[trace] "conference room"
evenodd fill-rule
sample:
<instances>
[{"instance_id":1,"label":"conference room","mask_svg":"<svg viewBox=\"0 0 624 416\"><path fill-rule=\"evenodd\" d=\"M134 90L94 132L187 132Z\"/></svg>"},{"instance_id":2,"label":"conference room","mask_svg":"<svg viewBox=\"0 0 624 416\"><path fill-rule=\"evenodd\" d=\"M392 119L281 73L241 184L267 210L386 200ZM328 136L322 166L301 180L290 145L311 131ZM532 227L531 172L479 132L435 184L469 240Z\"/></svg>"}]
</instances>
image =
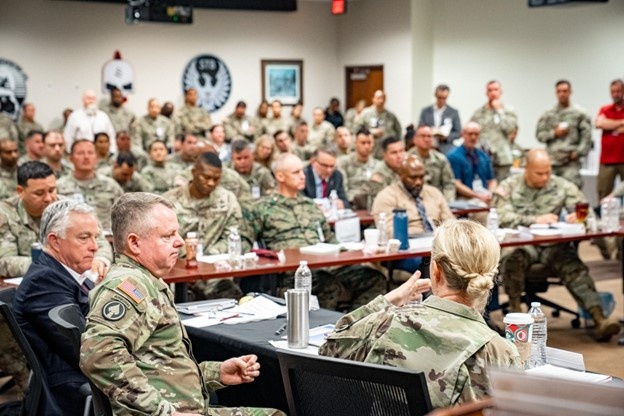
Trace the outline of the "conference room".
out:
<instances>
[{"instance_id":1,"label":"conference room","mask_svg":"<svg viewBox=\"0 0 624 416\"><path fill-rule=\"evenodd\" d=\"M145 114L149 98L173 102L176 109L183 105L185 71L200 55L216 56L229 72L229 97L209 114L217 123L234 111L237 100L245 100L251 114L266 97L268 88L263 85L270 63L285 64L300 76L299 98L304 102L304 119L311 120L314 107L327 105L331 97L339 97L343 112L356 104L348 91L354 78L348 71L360 68L381 68L387 108L395 114L403 127L417 122L421 109L432 104L435 85L442 83L450 86L449 104L458 110L462 121L468 121L471 114L486 101L485 84L492 79L500 80L503 90L502 100L518 114L518 135L515 142L526 149L543 146L535 138L535 127L541 114L555 104L554 83L560 79L569 79L573 86L572 101L582 106L594 121L599 108L610 102L609 82L623 76L624 59L609 42L621 37L624 6L617 0L530 9L524 0L350 0L343 15L332 15L332 1L298 0L295 11L287 12L193 8L193 24L126 23L126 2L7 0L0 7L0 57L2 65L12 72L16 64L25 78L25 101L36 104L37 118L47 130L61 126L63 108L79 108L83 90L94 89L101 100L108 97L102 90L104 66L118 53L133 71L133 86L124 105L138 116ZM582 321L580 329L572 329L569 316L549 317L549 345L583 354L587 370L623 378L617 355L620 351L615 338L609 344L596 344ZM589 267L599 291L612 293L617 306L613 315L622 318L622 281L618 260L602 260L597 248L586 241L579 244L582 259ZM598 205L597 174L599 165L601 129L592 129L593 147L583 162L584 193L594 207ZM550 288L544 296L577 311L576 302L564 288ZM502 312L492 313L502 325ZM274 330L281 325L276 321L268 325ZM289 113L292 103L284 105L284 113Z\"/></svg>"}]
</instances>

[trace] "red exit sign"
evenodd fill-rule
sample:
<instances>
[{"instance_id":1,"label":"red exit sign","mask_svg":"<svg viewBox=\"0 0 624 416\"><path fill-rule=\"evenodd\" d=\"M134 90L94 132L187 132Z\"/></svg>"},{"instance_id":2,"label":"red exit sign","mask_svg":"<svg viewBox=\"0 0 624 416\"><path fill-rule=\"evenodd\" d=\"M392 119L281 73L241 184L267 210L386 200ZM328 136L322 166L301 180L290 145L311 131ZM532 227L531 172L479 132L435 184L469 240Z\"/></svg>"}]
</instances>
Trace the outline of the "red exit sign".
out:
<instances>
[{"instance_id":1,"label":"red exit sign","mask_svg":"<svg viewBox=\"0 0 624 416\"><path fill-rule=\"evenodd\" d=\"M332 0L332 14L335 15L341 15L346 13L347 0Z\"/></svg>"}]
</instances>

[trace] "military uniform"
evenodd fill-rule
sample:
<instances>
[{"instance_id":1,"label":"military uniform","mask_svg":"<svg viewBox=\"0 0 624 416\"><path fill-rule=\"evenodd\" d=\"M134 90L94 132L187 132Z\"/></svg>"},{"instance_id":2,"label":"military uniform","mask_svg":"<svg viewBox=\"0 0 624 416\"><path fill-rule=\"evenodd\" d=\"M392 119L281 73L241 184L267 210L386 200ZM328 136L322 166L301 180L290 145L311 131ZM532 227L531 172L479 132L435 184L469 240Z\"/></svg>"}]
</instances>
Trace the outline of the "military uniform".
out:
<instances>
[{"instance_id":1,"label":"military uniform","mask_svg":"<svg viewBox=\"0 0 624 416\"><path fill-rule=\"evenodd\" d=\"M576 301L586 310L594 306L601 304L593 281L590 276L587 268L578 256L576 247L570 243L561 244L534 246L534 245L503 249L501 262L505 291L511 298L518 299L523 292L526 273L532 264L541 263L550 266L561 279ZM537 216L551 213L559 215L564 208L570 213L575 212L576 203L587 201L581 191L572 183L553 174L544 188L536 189L528 187L523 175L515 175L500 183L494 194L493 205L498 211L500 227L514 228L520 225L529 226L534 223ZM593 211L589 210L589 217L593 217Z\"/></svg>"},{"instance_id":2,"label":"military uniform","mask_svg":"<svg viewBox=\"0 0 624 416\"><path fill-rule=\"evenodd\" d=\"M172 147L174 142L174 125L172 121L166 117L159 115L154 119L147 115L142 117L134 124L131 136L132 140L132 145L143 149L147 151L151 143L156 140L164 141L168 147Z\"/></svg>"},{"instance_id":3,"label":"military uniform","mask_svg":"<svg viewBox=\"0 0 624 416\"><path fill-rule=\"evenodd\" d=\"M19 144L20 143L18 130L15 124L12 119L5 114L0 111L0 139L4 138L8 138L12 140ZM23 143L22 146L23 149Z\"/></svg>"},{"instance_id":4,"label":"military uniform","mask_svg":"<svg viewBox=\"0 0 624 416\"><path fill-rule=\"evenodd\" d=\"M71 175L74 169L72 164L66 160L65 159L61 159L60 164L60 169L56 169L50 165L46 159L47 158L43 158L42 161L43 162L49 165L52 169L56 178L57 179L58 179L63 176L70 175Z\"/></svg>"},{"instance_id":5,"label":"military uniform","mask_svg":"<svg viewBox=\"0 0 624 416\"><path fill-rule=\"evenodd\" d=\"M371 178L366 187L367 193L373 198L384 188L392 183L396 181L400 181L399 175L390 168L385 162L386 161L381 161L373 172Z\"/></svg>"},{"instance_id":6,"label":"military uniform","mask_svg":"<svg viewBox=\"0 0 624 416\"><path fill-rule=\"evenodd\" d=\"M305 162L309 161L312 157L314 153L315 149L311 145L307 143L303 146L300 145L295 142L293 142L291 146L291 152L301 159L301 160Z\"/></svg>"},{"instance_id":7,"label":"military uniform","mask_svg":"<svg viewBox=\"0 0 624 416\"><path fill-rule=\"evenodd\" d=\"M96 173L93 178L88 180L78 180L72 175L67 176L60 178L57 182L57 193L68 198L73 198L84 202L93 207L101 227L105 230L111 230L111 215L110 211L113 204L124 192L117 182L111 178Z\"/></svg>"},{"instance_id":8,"label":"military uniform","mask_svg":"<svg viewBox=\"0 0 624 416\"><path fill-rule=\"evenodd\" d=\"M109 100L109 102L103 104L99 107L103 111L108 115L115 130L118 133L122 131L130 132L132 124L135 119L135 114L124 106L116 107L112 105ZM114 137L109 139L114 140Z\"/></svg>"},{"instance_id":9,"label":"military uniform","mask_svg":"<svg viewBox=\"0 0 624 416\"><path fill-rule=\"evenodd\" d=\"M333 142L335 134L335 127L330 123L324 120L318 125L312 124L309 127L308 142L310 146L314 149L327 146Z\"/></svg>"},{"instance_id":10,"label":"military uniform","mask_svg":"<svg viewBox=\"0 0 624 416\"><path fill-rule=\"evenodd\" d=\"M89 313L85 332L82 336L80 367L85 375L108 396L114 414L118 416L140 414L170 416L177 412L195 413L209 415L284 415L278 411L255 409L227 409L209 408L209 392L225 387L220 382L220 362L196 362L190 350L190 342L174 305L173 295L164 281L151 275L148 270L122 254L107 274L106 279L91 292Z\"/></svg>"},{"instance_id":11,"label":"military uniform","mask_svg":"<svg viewBox=\"0 0 624 416\"><path fill-rule=\"evenodd\" d=\"M182 159L181 154L179 151L168 156L167 161L167 163L171 163L177 165L181 169L185 171L188 170L189 176L189 181L190 179L190 170L194 164L196 160L186 160Z\"/></svg>"},{"instance_id":12,"label":"military uniform","mask_svg":"<svg viewBox=\"0 0 624 416\"><path fill-rule=\"evenodd\" d=\"M252 199L257 199L272 193L276 186L274 177L267 168L257 162L253 162L252 170L248 175L239 174L246 182L250 187Z\"/></svg>"},{"instance_id":13,"label":"military uniform","mask_svg":"<svg viewBox=\"0 0 624 416\"><path fill-rule=\"evenodd\" d=\"M324 242L336 243L335 238L322 212L310 198L299 195L294 198L287 198L279 193L263 198L254 204L253 210L245 210L246 219L252 235L249 240L263 240L268 248L275 251L289 248L296 248ZM357 265L328 269L314 270L312 293L317 295L321 308L336 309L340 297L346 294L351 300L351 308L365 304L379 294L385 292L385 279L378 271L365 267ZM283 288L293 288L293 275L281 275L279 286Z\"/></svg>"},{"instance_id":14,"label":"military uniform","mask_svg":"<svg viewBox=\"0 0 624 416\"><path fill-rule=\"evenodd\" d=\"M278 130L282 130L289 133L290 124L288 119L283 117L278 118L270 118L264 119L262 126L263 133L270 135L272 138Z\"/></svg>"},{"instance_id":15,"label":"military uniform","mask_svg":"<svg viewBox=\"0 0 624 416\"><path fill-rule=\"evenodd\" d=\"M31 244L39 240L40 227L39 220L31 217L27 212L22 201L17 195L7 200L0 202L0 276L7 277L15 277L25 275L31 263ZM109 265L112 260L112 252L110 244L100 235L97 240L98 246L98 251L95 258Z\"/></svg>"},{"instance_id":16,"label":"military uniform","mask_svg":"<svg viewBox=\"0 0 624 416\"><path fill-rule=\"evenodd\" d=\"M178 112L175 118L176 124L176 134L191 134L203 137L205 137L207 132L209 131L212 125L212 121L208 112L201 107L195 106L190 106L185 104Z\"/></svg>"},{"instance_id":17,"label":"military uniform","mask_svg":"<svg viewBox=\"0 0 624 416\"><path fill-rule=\"evenodd\" d=\"M234 170L226 166L222 166L221 179L219 183L220 186L234 194L241 205L249 204L252 200L251 189L247 182ZM174 182L177 186L182 186L188 184L192 179L192 165L182 171L175 177Z\"/></svg>"},{"instance_id":18,"label":"military uniform","mask_svg":"<svg viewBox=\"0 0 624 416\"><path fill-rule=\"evenodd\" d=\"M176 175L181 169L179 165L171 162L167 162L162 166L156 166L155 164L151 163L141 170L141 176L152 185L152 192L159 194L162 194L174 188L174 179Z\"/></svg>"},{"instance_id":19,"label":"military uniform","mask_svg":"<svg viewBox=\"0 0 624 416\"><path fill-rule=\"evenodd\" d=\"M17 165L20 166L25 163L31 161L40 161L40 159L31 159L29 155L27 154L22 154L24 155L20 156L17 162Z\"/></svg>"},{"instance_id":20,"label":"military uniform","mask_svg":"<svg viewBox=\"0 0 624 416\"><path fill-rule=\"evenodd\" d=\"M428 157L422 157L415 147L408 152L418 157L423 163L425 167L425 180L427 184L435 187L442 192L447 201L451 201L455 200L456 195L455 178L449 161L445 155L433 149L430 150Z\"/></svg>"},{"instance_id":21,"label":"military uniform","mask_svg":"<svg viewBox=\"0 0 624 416\"><path fill-rule=\"evenodd\" d=\"M396 308L381 295L368 304L341 318L336 324L336 329L327 337L326 342L318 349L321 355L395 367L424 373L433 408L446 408L460 403L476 401L489 394L491 384L487 369L493 367L521 369L520 357L515 346L489 328L483 318L476 310L461 304L434 296L429 297L418 307L405 306Z\"/></svg>"},{"instance_id":22,"label":"military uniform","mask_svg":"<svg viewBox=\"0 0 624 416\"><path fill-rule=\"evenodd\" d=\"M14 169L10 170L0 167L0 182L2 182L6 190L10 195L14 195L16 191L17 181L17 164Z\"/></svg>"},{"instance_id":23,"label":"military uniform","mask_svg":"<svg viewBox=\"0 0 624 416\"><path fill-rule=\"evenodd\" d=\"M15 125L17 129L19 138L18 144L20 153L24 153L25 151L24 141L26 137L30 131L39 131L44 132L45 130L43 126L35 121L31 122L27 121L22 118ZM2 136L0 133L0 139Z\"/></svg>"},{"instance_id":24,"label":"military uniform","mask_svg":"<svg viewBox=\"0 0 624 416\"><path fill-rule=\"evenodd\" d=\"M231 141L233 138L238 136L247 138L248 140L252 140L261 131L253 118L245 115L241 118L236 117L235 114L231 114L223 120L223 125L225 132L226 141Z\"/></svg>"},{"instance_id":25,"label":"military uniform","mask_svg":"<svg viewBox=\"0 0 624 416\"><path fill-rule=\"evenodd\" d=\"M502 108L499 110L490 109L486 104L473 114L471 120L476 122L481 126L480 135L480 141L483 148L490 153L497 181L500 182L507 178L509 174L513 160L511 144L509 140L509 134L518 128L516 113L510 108Z\"/></svg>"},{"instance_id":26,"label":"military uniform","mask_svg":"<svg viewBox=\"0 0 624 416\"><path fill-rule=\"evenodd\" d=\"M570 160L571 152L576 153L579 158L587 156L592 147L591 124L591 119L580 107L572 105L565 107L558 105L543 114L538 121L536 135L537 139L546 145L546 149L550 157L552 164L553 173L570 181L582 190L583 182L580 174L581 164L580 160ZM569 131L565 137L555 137L554 131L561 122L567 123Z\"/></svg>"},{"instance_id":27,"label":"military uniform","mask_svg":"<svg viewBox=\"0 0 624 416\"><path fill-rule=\"evenodd\" d=\"M337 167L342 173L344 181L344 186L347 196L350 201L353 201L356 196L366 193L366 186L376 168L380 165L380 161L370 156L367 161L363 163L359 161L355 152L339 157L337 160Z\"/></svg>"},{"instance_id":28,"label":"military uniform","mask_svg":"<svg viewBox=\"0 0 624 416\"><path fill-rule=\"evenodd\" d=\"M129 180L122 184L116 181L121 188L125 192L153 192L153 185L142 177L136 170ZM98 170L97 173L103 176L114 179L112 176L112 171L114 167L108 166Z\"/></svg>"},{"instance_id":29,"label":"military uniform","mask_svg":"<svg viewBox=\"0 0 624 416\"><path fill-rule=\"evenodd\" d=\"M377 112L374 106L363 108L360 117L355 127L356 132L357 131L363 128L370 130L380 128L384 131L381 137L375 137L374 154L377 159L382 157L381 141L385 138L390 137L402 138L402 131L400 123L396 116L392 113L384 109L381 113Z\"/></svg>"}]
</instances>

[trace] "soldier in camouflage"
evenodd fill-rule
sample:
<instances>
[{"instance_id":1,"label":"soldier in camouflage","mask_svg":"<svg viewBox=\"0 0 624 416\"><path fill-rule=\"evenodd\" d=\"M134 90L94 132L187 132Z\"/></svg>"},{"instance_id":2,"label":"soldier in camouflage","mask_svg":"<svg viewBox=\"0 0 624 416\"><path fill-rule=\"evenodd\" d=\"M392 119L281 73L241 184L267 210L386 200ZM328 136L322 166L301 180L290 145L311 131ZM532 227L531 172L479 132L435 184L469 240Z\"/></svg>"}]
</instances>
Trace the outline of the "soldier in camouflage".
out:
<instances>
[{"instance_id":1,"label":"soldier in camouflage","mask_svg":"<svg viewBox=\"0 0 624 416\"><path fill-rule=\"evenodd\" d=\"M588 114L578 106L571 104L570 97L572 90L570 82L566 80L561 80L556 83L556 92L558 103L555 107L545 112L540 118L537 125L536 137L541 142L545 144L552 163L553 173L574 183L580 190L584 186L580 173L582 157L586 157L592 147L591 126L591 120Z\"/></svg>"},{"instance_id":2,"label":"soldier in camouflage","mask_svg":"<svg viewBox=\"0 0 624 416\"><path fill-rule=\"evenodd\" d=\"M168 157L168 161L180 166L183 170L193 166L199 152L203 149L200 149L200 143L203 147L203 142L199 142L196 136L189 134L176 136L180 139L181 144L179 150Z\"/></svg>"},{"instance_id":3,"label":"soldier in camouflage","mask_svg":"<svg viewBox=\"0 0 624 416\"><path fill-rule=\"evenodd\" d=\"M141 176L152 185L152 192L159 194L163 194L174 187L174 179L178 171L182 170L180 166L172 162L166 161L168 151L164 142L157 140L150 145L149 150L150 161L148 165L141 170Z\"/></svg>"},{"instance_id":4,"label":"soldier in camouflage","mask_svg":"<svg viewBox=\"0 0 624 416\"><path fill-rule=\"evenodd\" d=\"M135 114L124 106L126 99L123 95L122 91L116 87L113 87L110 91L110 101L100 105L100 109L108 115L115 130L118 133L122 131L130 131L135 118Z\"/></svg>"},{"instance_id":5,"label":"soldier in camouflage","mask_svg":"<svg viewBox=\"0 0 624 416\"><path fill-rule=\"evenodd\" d=\"M45 208L57 199L57 183L51 168L42 162L33 161L23 164L18 170L17 196L11 198L5 201L0 202L0 276L7 277L23 276L27 271L31 263L31 244L39 240L40 218ZM98 251L93 264L93 270L103 276L106 268L112 260L112 252L109 244L101 235L98 239Z\"/></svg>"},{"instance_id":6,"label":"soldier in camouflage","mask_svg":"<svg viewBox=\"0 0 624 416\"><path fill-rule=\"evenodd\" d=\"M294 128L294 133L292 141L291 141L289 133L285 131L278 131L275 136L276 144L278 141L283 144L280 150L284 147L288 147L290 151L304 161L309 161L312 157L316 148L310 144L308 139L309 133L309 127L306 121L300 121ZM289 145L287 145L288 142L293 142Z\"/></svg>"},{"instance_id":7,"label":"soldier in camouflage","mask_svg":"<svg viewBox=\"0 0 624 416\"><path fill-rule=\"evenodd\" d=\"M548 224L558 222L564 208L570 213L565 218L566 222L576 222L575 205L587 201L581 191L572 183L562 178L551 175L551 162L545 149L533 149L527 153L524 175L513 176L502 182L495 191L493 204L497 209L500 220L500 226L512 228L534 224ZM604 317L598 294L587 268L578 256L576 247L570 243L539 246L530 245L517 248L504 248L501 262L504 288L509 298L510 310L516 312L521 310L520 298L524 290L525 276L531 265L537 263L546 264L561 278L566 287L580 306L589 312L596 323L596 333L598 340L606 341L619 332L620 328L618 321ZM588 216L594 216L591 209Z\"/></svg>"},{"instance_id":8,"label":"soldier in camouflage","mask_svg":"<svg viewBox=\"0 0 624 416\"><path fill-rule=\"evenodd\" d=\"M513 160L512 149L510 139L510 135L518 128L517 121L517 115L510 106L504 106L500 99L502 93L501 84L497 81L489 81L486 87L486 94L488 98L488 102L482 107L475 111L470 121L477 122L481 127L481 145L491 156L495 176L498 182L506 179L509 175Z\"/></svg>"},{"instance_id":9,"label":"soldier in camouflage","mask_svg":"<svg viewBox=\"0 0 624 416\"><path fill-rule=\"evenodd\" d=\"M15 124L11 118L4 113L0 111L0 139L7 138L18 143L19 141L19 133L17 128Z\"/></svg>"},{"instance_id":10,"label":"soldier in camouflage","mask_svg":"<svg viewBox=\"0 0 624 416\"><path fill-rule=\"evenodd\" d=\"M255 120L251 117L245 114L247 106L244 101L240 101L236 104L235 111L223 120L223 124L225 131L226 141L231 142L235 137L240 136L245 138L251 142L260 130L256 125Z\"/></svg>"},{"instance_id":11,"label":"soldier in camouflage","mask_svg":"<svg viewBox=\"0 0 624 416\"><path fill-rule=\"evenodd\" d=\"M277 192L258 201L251 210L244 210L249 228L250 241L262 240L270 250L279 250L287 248L296 248L324 242L335 243L335 237L322 212L311 199L300 194L305 186L305 175L302 161L295 155L288 153L277 155L274 165L274 172L278 185ZM321 308L336 309L343 297L351 309L361 306L385 291L385 279L378 271L362 266L353 265L338 268L313 270L312 294L317 295ZM293 287L293 274L280 276L279 288L285 289Z\"/></svg>"},{"instance_id":12,"label":"soldier in camouflage","mask_svg":"<svg viewBox=\"0 0 624 416\"><path fill-rule=\"evenodd\" d=\"M192 181L186 185L174 189L164 194L164 198L172 202L178 218L180 235L186 236L190 232L196 232L206 254L220 254L227 253L228 247L228 238L232 228L240 228L242 219L241 208L234 194L219 185L222 172L222 162L214 152L205 152L200 155L192 169ZM190 287L196 299L231 298L239 298L242 294L240 287L231 279L210 279L195 281ZM183 248L180 252L180 257L184 258L186 254ZM249 250L249 245L242 250Z\"/></svg>"},{"instance_id":13,"label":"soldier in camouflage","mask_svg":"<svg viewBox=\"0 0 624 416\"><path fill-rule=\"evenodd\" d=\"M17 183L17 171L19 155L17 141L6 138L0 138L0 180L3 184L5 189L6 195L2 195L2 197L14 195Z\"/></svg>"},{"instance_id":14,"label":"soldier in camouflage","mask_svg":"<svg viewBox=\"0 0 624 416\"><path fill-rule=\"evenodd\" d=\"M124 192L145 192L152 191L153 185L142 177L137 171L137 161L133 154L129 152L122 151L117 154L113 166L107 166L97 170L97 174L114 179Z\"/></svg>"},{"instance_id":15,"label":"soldier in camouflage","mask_svg":"<svg viewBox=\"0 0 624 416\"><path fill-rule=\"evenodd\" d=\"M115 200L121 196L124 192L117 182L111 178L96 173L95 168L96 162L95 148L93 142L86 140L80 140L73 143L71 148L70 159L74 167L74 171L71 175L65 176L59 179L57 183L57 193L67 198L72 198L86 203L94 208L99 221L104 230L107 231L111 229L110 214L110 210Z\"/></svg>"},{"instance_id":16,"label":"soldier in camouflage","mask_svg":"<svg viewBox=\"0 0 624 416\"><path fill-rule=\"evenodd\" d=\"M44 156L42 161L52 168L54 174L57 179L63 176L71 174L73 167L65 158L65 142L62 133L52 130L45 133L43 140L44 144Z\"/></svg>"},{"instance_id":17,"label":"soldier in camouflage","mask_svg":"<svg viewBox=\"0 0 624 416\"><path fill-rule=\"evenodd\" d=\"M210 115L204 108L197 106L198 94L196 88L188 88L184 94L185 105L181 108L180 108L175 118L176 124L176 134L193 134L197 136L205 137L212 125L212 121Z\"/></svg>"},{"instance_id":18,"label":"soldier in camouflage","mask_svg":"<svg viewBox=\"0 0 624 416\"><path fill-rule=\"evenodd\" d=\"M336 129L332 124L325 120L325 116L323 108L317 106L313 111L313 122L309 127L308 142L312 147L313 149L317 149L321 147L325 147L333 142Z\"/></svg>"},{"instance_id":19,"label":"soldier in camouflage","mask_svg":"<svg viewBox=\"0 0 624 416\"><path fill-rule=\"evenodd\" d=\"M288 132L290 128L290 124L289 119L282 115L282 102L276 100L271 103L272 117L265 119L262 125L262 133L267 134L273 136L277 131L282 130Z\"/></svg>"},{"instance_id":20,"label":"soldier in camouflage","mask_svg":"<svg viewBox=\"0 0 624 416\"><path fill-rule=\"evenodd\" d=\"M272 193L275 188L275 181L270 171L265 167L253 160L253 156L249 142L243 138L236 138L231 142L232 159L231 166L247 183L251 190L251 195L254 200Z\"/></svg>"},{"instance_id":21,"label":"soldier in camouflage","mask_svg":"<svg viewBox=\"0 0 624 416\"><path fill-rule=\"evenodd\" d=\"M372 105L363 109L358 122L355 126L356 131L363 128L368 129L373 135L375 139L374 154L376 158L381 158L383 151L381 143L384 138L391 137L402 138L402 131L400 123L396 116L385 108L386 96L383 90L376 90L372 98Z\"/></svg>"},{"instance_id":22,"label":"soldier in camouflage","mask_svg":"<svg viewBox=\"0 0 624 416\"><path fill-rule=\"evenodd\" d=\"M139 119L134 124L131 134L132 141L132 145L146 150L153 141L158 140L165 141L169 147L173 147L174 139L174 124L170 119L160 114L161 107L160 102L153 98L148 101L148 113Z\"/></svg>"},{"instance_id":23,"label":"soldier in camouflage","mask_svg":"<svg viewBox=\"0 0 624 416\"><path fill-rule=\"evenodd\" d=\"M18 131L19 137L19 144L20 152L23 153L25 149L23 144L26 137L30 131L45 131L44 127L34 119L35 115L35 106L31 103L24 103L22 107L22 115L16 125Z\"/></svg>"},{"instance_id":24,"label":"soldier in camouflage","mask_svg":"<svg viewBox=\"0 0 624 416\"><path fill-rule=\"evenodd\" d=\"M445 155L433 149L433 137L431 127L427 126L419 126L416 131L413 139L414 147L410 149L409 153L417 156L424 163L426 172L426 183L435 187L442 192L448 202L455 200L455 178L450 164Z\"/></svg>"},{"instance_id":25,"label":"soldier in camouflage","mask_svg":"<svg viewBox=\"0 0 624 416\"><path fill-rule=\"evenodd\" d=\"M432 279L419 280L420 272L416 273L403 285L340 319L336 324L336 328L319 350L322 355L391 366L424 373L433 407L440 408L481 399L489 393L491 384L487 369L491 367L521 368L520 356L515 346L488 327L482 315L494 282L500 256L499 245L494 236L479 224L466 220L450 220L436 230L432 249L430 273ZM419 298L431 288L433 294L420 305L410 305L409 302Z\"/></svg>"},{"instance_id":26,"label":"soldier in camouflage","mask_svg":"<svg viewBox=\"0 0 624 416\"><path fill-rule=\"evenodd\" d=\"M355 142L355 151L347 155L340 156L337 161L337 166L344 178L344 187L348 198L351 202L354 209L368 209L368 202L367 187L370 179L380 162L372 156L373 146L374 141L372 136L365 128L357 132Z\"/></svg>"},{"instance_id":27,"label":"soldier in camouflage","mask_svg":"<svg viewBox=\"0 0 624 416\"><path fill-rule=\"evenodd\" d=\"M175 308L172 293L162 279L174 266L183 241L178 232L178 224L172 204L160 196L142 193L130 193L123 195L113 207L112 214L115 250L119 255L104 281L91 292L86 330L82 336L80 366L84 374L109 398L113 414L121 416L125 415L146 414L163 416L188 415L284 415L280 411L265 409L213 408L209 406L209 393L224 386L251 382L260 375L256 356L248 355L219 362L196 362L191 351L188 336Z\"/></svg>"},{"instance_id":28,"label":"soldier in camouflage","mask_svg":"<svg viewBox=\"0 0 624 416\"><path fill-rule=\"evenodd\" d=\"M373 173L366 189L367 193L374 199L381 189L400 179L398 173L405 156L405 145L401 139L397 137L388 137L383 140L381 146L383 153L383 160L377 166Z\"/></svg>"}]
</instances>

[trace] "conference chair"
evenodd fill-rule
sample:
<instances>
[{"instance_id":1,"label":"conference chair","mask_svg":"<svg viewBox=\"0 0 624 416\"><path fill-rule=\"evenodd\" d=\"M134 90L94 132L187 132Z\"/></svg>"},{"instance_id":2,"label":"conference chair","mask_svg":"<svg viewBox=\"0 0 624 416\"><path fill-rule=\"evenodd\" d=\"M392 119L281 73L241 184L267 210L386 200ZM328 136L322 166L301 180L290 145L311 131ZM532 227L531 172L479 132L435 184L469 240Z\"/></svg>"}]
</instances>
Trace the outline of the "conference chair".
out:
<instances>
[{"instance_id":1,"label":"conference chair","mask_svg":"<svg viewBox=\"0 0 624 416\"><path fill-rule=\"evenodd\" d=\"M424 415L432 410L430 398L424 374L393 367L298 353L282 350L277 350L290 416L322 416L331 415L352 416L359 415L376 416L417 416Z\"/></svg>"},{"instance_id":2,"label":"conference chair","mask_svg":"<svg viewBox=\"0 0 624 416\"><path fill-rule=\"evenodd\" d=\"M50 310L48 314L51 320L57 325L60 334L64 337L72 351L77 361L79 361L80 353L80 341L81 335L85 328L85 321L77 305L73 304L67 304L58 306ZM85 407L85 416L88 414L92 404L93 416L112 416L112 412L109 400L90 380L89 383L82 386L80 390L83 395L87 396L87 401Z\"/></svg>"}]
</instances>

